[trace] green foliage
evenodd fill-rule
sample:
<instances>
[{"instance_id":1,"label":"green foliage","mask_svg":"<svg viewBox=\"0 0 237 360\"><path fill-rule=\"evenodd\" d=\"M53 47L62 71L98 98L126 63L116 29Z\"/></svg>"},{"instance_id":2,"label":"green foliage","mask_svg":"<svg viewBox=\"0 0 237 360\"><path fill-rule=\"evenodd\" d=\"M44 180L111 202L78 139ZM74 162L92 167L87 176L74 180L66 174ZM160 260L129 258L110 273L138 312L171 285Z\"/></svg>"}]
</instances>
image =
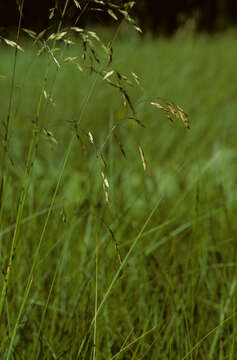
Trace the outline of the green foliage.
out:
<instances>
[{"instance_id":1,"label":"green foliage","mask_svg":"<svg viewBox=\"0 0 237 360\"><path fill-rule=\"evenodd\" d=\"M51 39L43 41L37 34L31 34L41 46L35 50L30 43L20 44L25 51L18 54L7 149L3 147L7 160L2 198L0 263L2 271L0 282L2 289L7 279L7 290L1 303L0 339L0 357L10 359L200 359L233 358L236 351L236 243L236 162L235 115L236 73L233 68L235 40L231 37L201 38L186 41L178 37L173 40L118 42L112 64L107 65L111 55L110 46L105 49L97 39L95 48L90 45L93 37L88 29L82 29L73 46L68 47L62 31L55 32ZM0 98L2 133L8 113L9 90L11 85L13 48L1 48L1 63ZM191 131L186 130L181 116L167 119L167 111L179 109L175 104L181 104L191 119ZM87 59L83 41L94 60ZM166 111L150 106L151 102L165 107ZM101 63L97 62L90 49L94 49ZM50 41L55 42L60 51L49 45ZM34 56L39 49L43 49L41 56Z\"/></svg>"}]
</instances>

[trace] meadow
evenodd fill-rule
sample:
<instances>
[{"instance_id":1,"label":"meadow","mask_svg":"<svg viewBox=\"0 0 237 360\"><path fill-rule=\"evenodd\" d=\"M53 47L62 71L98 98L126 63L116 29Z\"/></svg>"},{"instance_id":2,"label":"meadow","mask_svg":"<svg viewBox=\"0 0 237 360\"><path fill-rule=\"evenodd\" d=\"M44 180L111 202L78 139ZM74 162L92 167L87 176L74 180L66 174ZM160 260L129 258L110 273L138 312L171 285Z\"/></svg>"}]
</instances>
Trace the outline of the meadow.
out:
<instances>
[{"instance_id":1,"label":"meadow","mask_svg":"<svg viewBox=\"0 0 237 360\"><path fill-rule=\"evenodd\" d=\"M0 80L1 136L3 141L5 121L9 113L9 98L11 103L8 147L5 151L5 179L2 200L0 236L1 293L0 310L0 359L121 359L217 360L235 359L237 352L236 294L237 176L237 145L236 141L237 93L237 51L235 35L226 34L210 37L202 35L188 37L181 33L171 39L163 39L128 37L122 33L114 42L114 60L105 71L115 69L127 76L133 85L125 84L140 123L132 119L129 104L125 107L119 92L94 72L80 70L73 61L63 61L66 57L82 56L81 45L76 43L70 48L61 46L56 56L60 69L53 58L44 54L37 56L31 42L20 43L24 50L17 53L14 93L10 93L15 49L1 44ZM165 103L166 99L182 106L190 119L191 129L187 129L180 119L169 120L164 112L149 103L154 102ZM132 72L141 78L137 85ZM35 127L36 118L40 120L40 125Z\"/></svg>"}]
</instances>

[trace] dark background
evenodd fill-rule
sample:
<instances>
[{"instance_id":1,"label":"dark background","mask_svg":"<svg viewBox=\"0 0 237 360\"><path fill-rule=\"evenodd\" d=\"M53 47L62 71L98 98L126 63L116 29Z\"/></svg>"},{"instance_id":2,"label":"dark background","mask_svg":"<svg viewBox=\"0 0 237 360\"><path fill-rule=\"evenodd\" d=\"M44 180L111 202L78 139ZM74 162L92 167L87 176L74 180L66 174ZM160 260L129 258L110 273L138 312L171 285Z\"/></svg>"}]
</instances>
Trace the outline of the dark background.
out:
<instances>
[{"instance_id":1,"label":"dark background","mask_svg":"<svg viewBox=\"0 0 237 360\"><path fill-rule=\"evenodd\" d=\"M154 0L137 0L134 8L132 14L136 19L137 23L141 26L144 31L150 31L155 34L171 35L181 26L183 26L190 18L195 25L195 31L200 32L207 32L211 33L225 30L230 27L236 27L237 23L237 0L182 0L174 1L168 0L164 1ZM41 1L37 0L25 0L24 2L22 26L36 31L40 31L50 26L55 27L61 15L66 0L45 0ZM82 7L87 7L81 16L81 12L75 5L73 0L69 0L67 11L63 21L64 25L74 24L76 20L80 17L77 23L78 26L84 26L89 23L96 22L103 25L109 25L113 22L112 18L100 12L95 12L90 8L103 7L90 0L78 0ZM0 35L12 30L17 26L19 15L17 1L13 0L0 0ZM55 7L56 3L55 14L51 21L49 19L49 9ZM127 2L120 0L114 0L113 3L118 3L122 4Z\"/></svg>"}]
</instances>

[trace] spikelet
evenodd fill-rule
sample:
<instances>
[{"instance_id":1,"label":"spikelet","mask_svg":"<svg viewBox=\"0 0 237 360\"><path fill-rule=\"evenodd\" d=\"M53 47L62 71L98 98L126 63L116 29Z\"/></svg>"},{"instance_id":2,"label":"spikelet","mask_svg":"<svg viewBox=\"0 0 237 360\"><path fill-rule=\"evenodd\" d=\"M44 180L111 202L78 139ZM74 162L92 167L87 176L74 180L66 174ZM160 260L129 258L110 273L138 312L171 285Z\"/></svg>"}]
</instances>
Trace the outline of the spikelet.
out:
<instances>
[{"instance_id":1,"label":"spikelet","mask_svg":"<svg viewBox=\"0 0 237 360\"><path fill-rule=\"evenodd\" d=\"M103 180L103 188L104 190L106 203L108 204L110 203L108 189L109 191L109 184L108 180L105 176L103 172L101 173Z\"/></svg>"},{"instance_id":2,"label":"spikelet","mask_svg":"<svg viewBox=\"0 0 237 360\"><path fill-rule=\"evenodd\" d=\"M180 117L187 129L190 129L190 123L187 115L184 110L181 106L177 105L177 107L179 114Z\"/></svg>"},{"instance_id":3,"label":"spikelet","mask_svg":"<svg viewBox=\"0 0 237 360\"><path fill-rule=\"evenodd\" d=\"M142 150L141 146L139 146L139 150L141 158L144 171L146 171L147 167L147 164L145 158L143 148Z\"/></svg>"},{"instance_id":4,"label":"spikelet","mask_svg":"<svg viewBox=\"0 0 237 360\"><path fill-rule=\"evenodd\" d=\"M188 117L183 108L179 105L177 105L170 101L166 101L168 108L167 108L159 103L155 102L151 102L151 105L155 106L165 112L170 121L173 121L174 117L181 119L187 129L190 129L190 123Z\"/></svg>"},{"instance_id":5,"label":"spikelet","mask_svg":"<svg viewBox=\"0 0 237 360\"><path fill-rule=\"evenodd\" d=\"M91 143L94 145L94 141L93 136L91 132L88 132L88 135Z\"/></svg>"}]
</instances>

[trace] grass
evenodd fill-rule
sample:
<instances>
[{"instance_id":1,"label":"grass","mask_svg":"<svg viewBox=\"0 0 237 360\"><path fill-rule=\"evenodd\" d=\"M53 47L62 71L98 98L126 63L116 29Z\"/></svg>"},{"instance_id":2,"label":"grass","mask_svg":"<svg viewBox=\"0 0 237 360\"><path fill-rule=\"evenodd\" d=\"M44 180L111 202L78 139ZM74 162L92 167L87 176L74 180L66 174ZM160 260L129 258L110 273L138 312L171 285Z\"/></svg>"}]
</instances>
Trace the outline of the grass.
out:
<instances>
[{"instance_id":1,"label":"grass","mask_svg":"<svg viewBox=\"0 0 237 360\"><path fill-rule=\"evenodd\" d=\"M195 39L184 39L181 34L171 40L134 39L128 43L121 39L116 43L113 67L132 78L131 71L141 76L141 87L130 87L129 92L139 119L147 128L142 128L134 120L121 120L130 110L125 109L116 91L95 74L81 73L73 63L62 63L65 57L81 54L81 48L63 49L57 60L62 64L60 69L45 55L36 57L31 45L25 43L25 52L18 52L8 154L15 164L8 160L1 218L0 242L1 287L3 287L14 232L17 228L16 243L0 324L0 358L5 359L199 359L234 359L236 351L236 196L236 158L237 152L235 131L237 107L235 101L237 86L236 72L233 66L237 59L234 36L226 35L211 38L200 36ZM2 47L0 88L1 124L7 118L14 49ZM170 122L162 112L149 104L153 101L160 101L159 97L179 103L188 112L192 130L187 130L181 121ZM42 87L49 93L56 105L43 97L41 107L37 110ZM106 203L105 193L106 185L101 174L102 170L109 183L110 206ZM144 171L138 146L143 149L148 168ZM42 124L32 132L37 111ZM116 138L108 135L119 120L121 124L116 130ZM27 167L26 164L30 143L33 151ZM97 155L103 148L104 163ZM80 121L77 134L73 121ZM89 131L93 137L93 144L88 136Z\"/></svg>"}]
</instances>

